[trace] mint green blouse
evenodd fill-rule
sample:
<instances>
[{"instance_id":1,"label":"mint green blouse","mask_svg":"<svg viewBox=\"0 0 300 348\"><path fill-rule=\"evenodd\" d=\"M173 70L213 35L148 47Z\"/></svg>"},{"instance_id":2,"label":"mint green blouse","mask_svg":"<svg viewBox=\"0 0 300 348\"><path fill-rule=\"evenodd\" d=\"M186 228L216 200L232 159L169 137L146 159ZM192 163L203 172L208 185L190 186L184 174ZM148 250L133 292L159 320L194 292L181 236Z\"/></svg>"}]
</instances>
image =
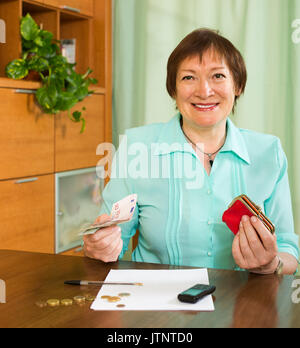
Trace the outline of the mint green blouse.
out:
<instances>
[{"instance_id":1,"label":"mint green blouse","mask_svg":"<svg viewBox=\"0 0 300 348\"><path fill-rule=\"evenodd\" d=\"M237 128L229 118L227 122L227 136L225 144L216 157L209 177L200 160L184 136L180 126L180 113L166 123L160 123L128 130L114 159L112 171L113 176L103 192L103 203L101 213L110 214L113 203L130 194L136 193L138 197L135 213L131 221L121 225L124 245L120 258L124 255L133 236L139 230L138 245L132 255L132 261L224 269L237 269L232 253L233 234L222 220L223 213L234 198L241 194L246 194L258 205L262 207L265 213L275 225L279 252L286 252L298 258L298 236L294 233L294 229L286 158L279 139L273 136Z\"/></svg>"}]
</instances>

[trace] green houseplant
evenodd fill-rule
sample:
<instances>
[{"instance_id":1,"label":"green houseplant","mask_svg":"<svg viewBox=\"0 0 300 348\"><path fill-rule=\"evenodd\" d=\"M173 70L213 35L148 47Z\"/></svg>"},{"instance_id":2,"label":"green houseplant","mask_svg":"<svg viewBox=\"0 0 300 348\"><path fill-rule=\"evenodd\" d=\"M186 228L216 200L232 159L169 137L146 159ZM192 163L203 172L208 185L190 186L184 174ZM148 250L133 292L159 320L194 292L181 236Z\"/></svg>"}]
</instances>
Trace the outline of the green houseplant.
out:
<instances>
[{"instance_id":1,"label":"green houseplant","mask_svg":"<svg viewBox=\"0 0 300 348\"><path fill-rule=\"evenodd\" d=\"M85 129L85 120L82 116L82 112L85 108L80 111L75 111L71 114L71 110L75 105L93 92L89 90L89 85L97 83L97 80L89 77L92 72L91 68L83 75L76 73L74 69L75 64L70 64L64 56L62 56L59 41L53 39L53 33L39 28L37 24L31 16L28 14L21 19L20 29L22 40L22 57L11 62L6 67L6 73L9 78L16 79L22 79L27 77L30 72L36 72L40 77L43 86L37 90L36 95L37 101L45 113L52 114L56 114L62 111L68 111L69 118L74 122L81 122L81 134Z\"/></svg>"}]
</instances>

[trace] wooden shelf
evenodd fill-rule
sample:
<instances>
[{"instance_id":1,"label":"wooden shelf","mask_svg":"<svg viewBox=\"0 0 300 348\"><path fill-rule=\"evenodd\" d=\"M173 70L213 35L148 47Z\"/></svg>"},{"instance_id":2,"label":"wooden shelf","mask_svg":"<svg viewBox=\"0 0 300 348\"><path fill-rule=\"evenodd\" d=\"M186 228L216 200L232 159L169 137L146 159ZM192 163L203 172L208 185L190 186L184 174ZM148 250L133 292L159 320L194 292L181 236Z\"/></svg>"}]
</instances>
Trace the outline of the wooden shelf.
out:
<instances>
[{"instance_id":1,"label":"wooden shelf","mask_svg":"<svg viewBox=\"0 0 300 348\"><path fill-rule=\"evenodd\" d=\"M40 82L36 82L23 80L15 80L8 78L3 77L1 78L0 76L0 88L7 88L24 89L35 90L41 87L41 83ZM98 86L92 86L91 89L96 94L106 94L106 90L104 87Z\"/></svg>"},{"instance_id":2,"label":"wooden shelf","mask_svg":"<svg viewBox=\"0 0 300 348\"><path fill-rule=\"evenodd\" d=\"M4 205L0 211L0 217L4 224L5 230L9 232L10 237L6 239L6 233L0 233L0 240L4 248L11 249L54 253L55 229L55 192L54 179L57 172L95 167L99 158L96 154L97 145L102 142L111 142L112 136L112 42L112 0L0 0L0 17L6 23L6 43L0 43L0 95L3 119L3 135L1 141L3 152L0 167L0 184L4 195L2 200ZM29 12L40 27L53 33L56 40L67 39L76 39L76 71L82 74L89 68L93 69L92 77L98 80L98 85L89 87L95 93L76 106L74 110L85 108L83 116L86 120L86 131L80 135L81 125L70 121L66 112L55 115L44 114L36 102L34 92L42 86L40 82L24 80L14 80L6 77L5 68L12 60L20 58L22 53L22 43L20 33L20 19ZM21 181L26 183L21 185L15 183ZM80 12L71 9L76 7ZM15 223L22 220L26 223ZM69 5L69 9L61 7Z\"/></svg>"},{"instance_id":3,"label":"wooden shelf","mask_svg":"<svg viewBox=\"0 0 300 348\"><path fill-rule=\"evenodd\" d=\"M38 82L29 81L23 80L15 80L3 77L0 77L0 88L11 88L30 89L36 89L40 88L41 84Z\"/></svg>"},{"instance_id":4,"label":"wooden shelf","mask_svg":"<svg viewBox=\"0 0 300 348\"><path fill-rule=\"evenodd\" d=\"M27 13L29 13L39 26L39 27L52 33L53 33L55 39L59 39L59 34L58 32L59 28L58 17L58 13L56 10L47 8L38 4L30 2L24 1L23 0L22 7L22 16L26 16Z\"/></svg>"}]
</instances>

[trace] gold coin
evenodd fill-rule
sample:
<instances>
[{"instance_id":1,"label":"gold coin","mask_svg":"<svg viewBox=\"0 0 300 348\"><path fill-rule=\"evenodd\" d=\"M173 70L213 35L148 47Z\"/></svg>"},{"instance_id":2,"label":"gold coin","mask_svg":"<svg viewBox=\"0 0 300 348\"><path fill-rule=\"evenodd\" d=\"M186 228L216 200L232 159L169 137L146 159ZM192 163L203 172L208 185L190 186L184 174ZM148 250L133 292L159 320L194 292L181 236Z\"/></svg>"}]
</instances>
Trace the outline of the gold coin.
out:
<instances>
[{"instance_id":1,"label":"gold coin","mask_svg":"<svg viewBox=\"0 0 300 348\"><path fill-rule=\"evenodd\" d=\"M108 300L108 302L117 302L121 300L121 298L116 296L112 296L114 297L110 297Z\"/></svg>"},{"instance_id":2,"label":"gold coin","mask_svg":"<svg viewBox=\"0 0 300 348\"><path fill-rule=\"evenodd\" d=\"M79 296L75 296L74 299L74 300L77 304L81 304L85 303L85 297L80 295Z\"/></svg>"},{"instance_id":3,"label":"gold coin","mask_svg":"<svg viewBox=\"0 0 300 348\"><path fill-rule=\"evenodd\" d=\"M93 302L94 301L96 297L92 295L89 295L85 296L85 297L88 302Z\"/></svg>"},{"instance_id":4,"label":"gold coin","mask_svg":"<svg viewBox=\"0 0 300 348\"><path fill-rule=\"evenodd\" d=\"M123 304L119 304L115 306L119 308L124 308L126 306Z\"/></svg>"},{"instance_id":5,"label":"gold coin","mask_svg":"<svg viewBox=\"0 0 300 348\"><path fill-rule=\"evenodd\" d=\"M47 305L51 307L56 307L60 305L60 301L57 299L51 299L47 300Z\"/></svg>"},{"instance_id":6,"label":"gold coin","mask_svg":"<svg viewBox=\"0 0 300 348\"><path fill-rule=\"evenodd\" d=\"M64 306L71 306L73 304L73 300L71 299L62 299L61 301L61 305Z\"/></svg>"},{"instance_id":7,"label":"gold coin","mask_svg":"<svg viewBox=\"0 0 300 348\"><path fill-rule=\"evenodd\" d=\"M119 293L118 296L121 297L127 297L132 295L129 293Z\"/></svg>"},{"instance_id":8,"label":"gold coin","mask_svg":"<svg viewBox=\"0 0 300 348\"><path fill-rule=\"evenodd\" d=\"M42 308L47 307L47 302L45 301L38 301L35 303L38 307Z\"/></svg>"},{"instance_id":9,"label":"gold coin","mask_svg":"<svg viewBox=\"0 0 300 348\"><path fill-rule=\"evenodd\" d=\"M100 297L102 298L100 299L107 299L111 298L111 296L105 295L104 295Z\"/></svg>"}]
</instances>

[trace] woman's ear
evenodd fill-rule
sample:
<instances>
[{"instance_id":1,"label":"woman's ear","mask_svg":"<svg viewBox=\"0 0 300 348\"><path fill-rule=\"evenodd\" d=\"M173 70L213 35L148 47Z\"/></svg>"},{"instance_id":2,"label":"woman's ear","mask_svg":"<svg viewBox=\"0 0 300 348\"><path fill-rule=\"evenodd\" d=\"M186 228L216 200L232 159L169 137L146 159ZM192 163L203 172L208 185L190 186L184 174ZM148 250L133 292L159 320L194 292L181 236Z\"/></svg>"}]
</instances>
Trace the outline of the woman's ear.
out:
<instances>
[{"instance_id":1,"label":"woman's ear","mask_svg":"<svg viewBox=\"0 0 300 348\"><path fill-rule=\"evenodd\" d=\"M241 89L236 89L235 91L235 95L236 99L240 97L242 93L242 89L240 88Z\"/></svg>"}]
</instances>

